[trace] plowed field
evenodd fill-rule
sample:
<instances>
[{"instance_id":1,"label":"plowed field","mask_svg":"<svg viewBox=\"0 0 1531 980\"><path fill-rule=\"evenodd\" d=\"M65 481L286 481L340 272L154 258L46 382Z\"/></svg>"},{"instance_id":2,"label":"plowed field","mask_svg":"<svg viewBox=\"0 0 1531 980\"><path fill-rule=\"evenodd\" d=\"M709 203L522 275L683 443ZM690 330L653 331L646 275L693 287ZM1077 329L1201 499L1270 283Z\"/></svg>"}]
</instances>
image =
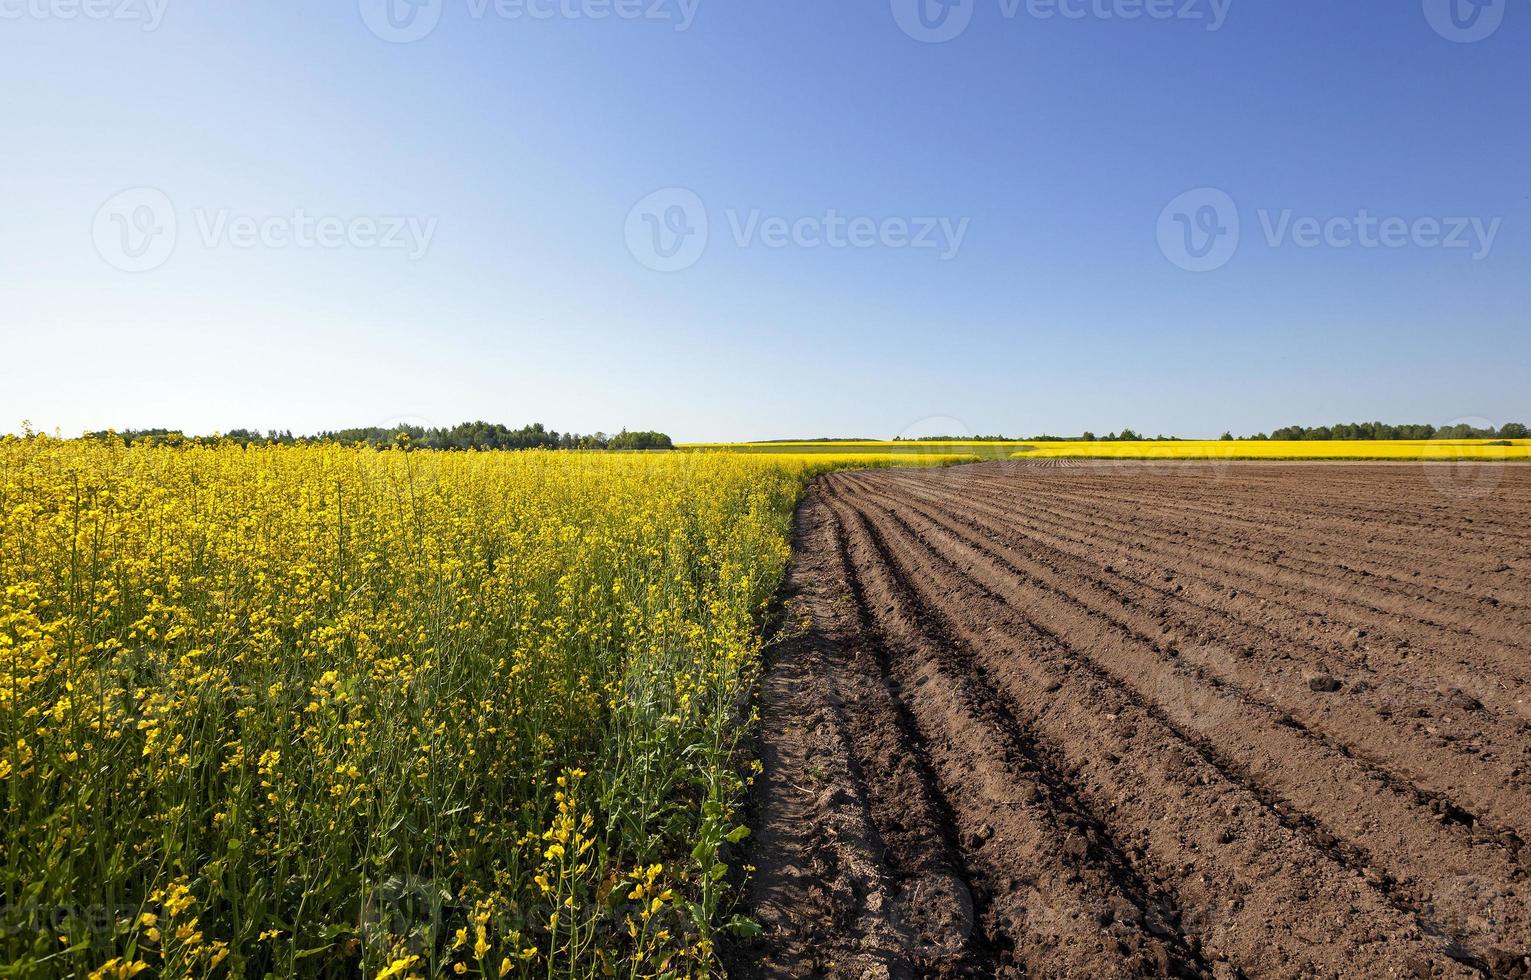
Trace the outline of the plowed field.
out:
<instances>
[{"instance_id":1,"label":"plowed field","mask_svg":"<svg viewBox=\"0 0 1531 980\"><path fill-rule=\"evenodd\" d=\"M736 976L1327 977L1527 976L1531 946L1531 662L1531 470L1507 466L1467 480L1422 466L1237 464L1150 467L986 464L948 470L841 473L815 481L797 515L796 556L787 587L788 630L770 662L761 697L763 774L757 782L747 905L766 933L733 953Z\"/></svg>"}]
</instances>

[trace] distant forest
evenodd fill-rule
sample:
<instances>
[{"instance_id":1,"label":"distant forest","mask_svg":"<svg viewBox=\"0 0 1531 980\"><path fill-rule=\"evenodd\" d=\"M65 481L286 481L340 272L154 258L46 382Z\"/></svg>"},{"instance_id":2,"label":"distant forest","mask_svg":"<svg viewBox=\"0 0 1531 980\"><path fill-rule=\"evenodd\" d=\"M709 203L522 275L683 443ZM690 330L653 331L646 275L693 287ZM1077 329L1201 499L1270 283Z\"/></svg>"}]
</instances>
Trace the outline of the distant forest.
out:
<instances>
[{"instance_id":1,"label":"distant forest","mask_svg":"<svg viewBox=\"0 0 1531 980\"><path fill-rule=\"evenodd\" d=\"M674 448L669 436L661 432L624 430L612 435L600 432L592 434L561 433L536 423L515 430L503 425L478 421L447 428L430 428L410 425L356 428L322 432L315 435L295 436L291 431L236 429L214 436L188 436L176 430L155 429L89 432L88 437L100 440L114 439L131 444L140 442L210 444L233 442L242 445L285 445L316 442L382 448L400 445L416 448L450 450L555 449L610 450L669 450Z\"/></svg>"},{"instance_id":2,"label":"distant forest","mask_svg":"<svg viewBox=\"0 0 1531 980\"><path fill-rule=\"evenodd\" d=\"M1492 428L1477 428L1464 424L1442 427L1425 424L1407 425L1390 425L1378 422L1312 427L1290 426L1275 430L1267 436L1263 433L1246 438L1250 440L1338 440L1347 441L1372 440L1482 439L1529 439L1527 426L1521 423L1507 423L1497 430ZM1233 439L1231 435L1225 433L1223 439Z\"/></svg>"},{"instance_id":3,"label":"distant forest","mask_svg":"<svg viewBox=\"0 0 1531 980\"><path fill-rule=\"evenodd\" d=\"M1098 442L1171 441L1182 441L1179 437L1167 436L1161 434L1153 437L1142 435L1129 428L1124 428L1120 433L1112 432L1104 436L1098 436L1089 430L1078 436L1064 436L1042 435L1022 438L997 435L973 436L943 436L897 437L892 442L967 442L974 443L997 442Z\"/></svg>"},{"instance_id":4,"label":"distant forest","mask_svg":"<svg viewBox=\"0 0 1531 980\"><path fill-rule=\"evenodd\" d=\"M1441 427L1426 424L1398 425L1371 422L1312 427L1290 426L1251 436L1236 437L1227 431L1220 438L1226 441L1262 441L1331 440L1350 441L1373 440L1485 439L1531 439L1527 426L1521 423L1508 423L1498 429L1478 428L1463 424ZM1068 441L1101 442L1182 441L1177 437L1141 435L1128 427L1101 437L1088 431L1077 437L1043 435L1025 438L1001 436L932 436L895 438L894 442L1025 442L1029 443Z\"/></svg>"},{"instance_id":5,"label":"distant forest","mask_svg":"<svg viewBox=\"0 0 1531 980\"><path fill-rule=\"evenodd\" d=\"M665 433L650 431L597 432L592 434L561 433L536 423L516 429L480 421L442 429L409 425L356 428L322 432L315 435L295 436L291 431L236 429L215 436L188 436L177 430L153 429L89 432L87 438L128 442L212 444L231 441L243 445L279 445L320 442L385 448L397 445L441 450L552 449L604 450L673 450L672 439ZM1441 427L1426 424L1396 425L1374 422L1312 427L1289 426L1251 436L1221 435L1223 441L1495 439L1531 439L1526 424L1508 423L1499 428L1477 428L1463 424ZM897 437L893 442L1024 442L1028 443L1072 441L1097 442L1179 441L1178 437L1159 435L1151 437L1127 428L1101 436L1087 431L1078 436L1042 435L1022 438L997 435ZM772 440L767 442L820 442L841 440L817 439Z\"/></svg>"}]
</instances>

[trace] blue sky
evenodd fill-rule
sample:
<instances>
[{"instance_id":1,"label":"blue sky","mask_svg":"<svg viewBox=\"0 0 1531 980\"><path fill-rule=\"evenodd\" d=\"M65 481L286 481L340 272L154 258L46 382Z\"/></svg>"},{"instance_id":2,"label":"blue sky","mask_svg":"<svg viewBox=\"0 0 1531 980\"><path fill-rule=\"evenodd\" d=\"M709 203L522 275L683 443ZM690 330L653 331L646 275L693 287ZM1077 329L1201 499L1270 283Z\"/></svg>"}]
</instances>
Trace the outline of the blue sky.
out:
<instances>
[{"instance_id":1,"label":"blue sky","mask_svg":"<svg viewBox=\"0 0 1531 980\"><path fill-rule=\"evenodd\" d=\"M395 422L540 421L561 429L659 428L687 440L944 431L1022 434L1132 428L1194 437L1354 419L1531 421L1531 121L1526 108L1531 0L1435 0L1342 4L1326 0L966 0L919 14L912 1L751 3L672 0L428 0L390 41L384 1L191 3L186 0L0 0L0 125L5 149L0 198L0 430L145 426L314 429Z\"/></svg>"}]
</instances>

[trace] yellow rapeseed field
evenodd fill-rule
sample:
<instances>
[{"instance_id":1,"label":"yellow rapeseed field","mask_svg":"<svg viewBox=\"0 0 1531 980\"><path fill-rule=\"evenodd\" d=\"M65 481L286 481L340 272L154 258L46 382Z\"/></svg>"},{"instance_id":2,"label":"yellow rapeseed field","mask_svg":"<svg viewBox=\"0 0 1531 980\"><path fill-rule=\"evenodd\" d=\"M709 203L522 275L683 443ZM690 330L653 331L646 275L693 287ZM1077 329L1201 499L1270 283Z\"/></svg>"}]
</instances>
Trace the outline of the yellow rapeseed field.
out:
<instances>
[{"instance_id":1,"label":"yellow rapeseed field","mask_svg":"<svg viewBox=\"0 0 1531 980\"><path fill-rule=\"evenodd\" d=\"M790 514L809 473L890 461L860 455L762 458L727 454L441 453L309 447L139 446L33 437L0 439L0 770L5 844L1 867L0 974L8 977L421 976L689 976L712 969L717 929L751 927L729 917L726 845L744 836L738 811L749 770L741 756L741 712L757 673L760 618L786 566Z\"/></svg>"},{"instance_id":2,"label":"yellow rapeseed field","mask_svg":"<svg viewBox=\"0 0 1531 980\"><path fill-rule=\"evenodd\" d=\"M1499 462L1531 460L1531 441L1467 440L1263 440L1207 441L1176 441L1114 442L1037 442L1013 453L1014 458L1078 458L1172 460L1372 460L1418 462L1485 461Z\"/></svg>"},{"instance_id":3,"label":"yellow rapeseed field","mask_svg":"<svg viewBox=\"0 0 1531 980\"><path fill-rule=\"evenodd\" d=\"M1452 461L1531 461L1531 440L1245 440L1223 441L1177 440L1145 441L1011 441L997 442L937 441L840 441L822 442L711 444L681 447L696 450L725 450L743 454L780 455L828 454L906 455L921 459L953 461L958 455L985 459L1006 458L1136 459L1155 460L1279 460L1283 459L1378 460L1417 462Z\"/></svg>"}]
</instances>

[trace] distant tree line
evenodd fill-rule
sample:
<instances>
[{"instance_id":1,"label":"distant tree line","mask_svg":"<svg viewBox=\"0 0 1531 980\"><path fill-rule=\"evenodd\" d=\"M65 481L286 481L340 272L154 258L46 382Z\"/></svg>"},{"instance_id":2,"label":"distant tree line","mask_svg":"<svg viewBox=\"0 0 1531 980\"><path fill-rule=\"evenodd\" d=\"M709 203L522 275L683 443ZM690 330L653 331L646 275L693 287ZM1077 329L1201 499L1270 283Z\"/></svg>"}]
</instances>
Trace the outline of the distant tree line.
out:
<instances>
[{"instance_id":1,"label":"distant tree line","mask_svg":"<svg viewBox=\"0 0 1531 980\"><path fill-rule=\"evenodd\" d=\"M1251 436L1236 437L1230 432L1224 432L1220 439L1241 441L1342 440L1515 439L1531 439L1531 431L1522 423L1508 423L1498 428L1479 428L1464 424L1439 427L1427 424L1398 425L1370 422L1311 427L1290 426ZM1015 442L1038 443L1069 441L1102 442L1181 441L1178 437L1159 435L1151 438L1130 428L1100 436L1088 431L1079 436L1062 436L1042 435L1030 437L984 436L942 436L898 437L894 442Z\"/></svg>"},{"instance_id":2,"label":"distant tree line","mask_svg":"<svg viewBox=\"0 0 1531 980\"><path fill-rule=\"evenodd\" d=\"M160 444L215 444L229 442L245 445L288 445L300 443L330 443L378 448L406 445L413 448L453 450L581 449L586 450L673 450L671 438L662 432L624 430L614 435L598 432L587 435L557 432L538 422L518 429L479 421L443 428L408 425L355 428L323 432L308 436L296 436L289 430L261 431L239 428L214 436L189 436L177 430L149 429L92 432L87 437L102 440L113 439L130 444L145 442Z\"/></svg>"},{"instance_id":3,"label":"distant tree line","mask_svg":"<svg viewBox=\"0 0 1531 980\"><path fill-rule=\"evenodd\" d=\"M1087 431L1082 434L1079 441L1092 442L1124 442L1155 441L1168 442L1181 441L1180 437L1170 436L1160 434L1151 438L1145 435L1140 434L1129 428L1125 428L1119 433L1108 433L1107 435L1098 437L1092 432ZM1051 437L1043 437L1035 441L1051 441Z\"/></svg>"},{"instance_id":4,"label":"distant tree line","mask_svg":"<svg viewBox=\"0 0 1531 980\"><path fill-rule=\"evenodd\" d=\"M1464 424L1441 427L1425 424L1403 425L1390 425L1377 422L1312 427L1289 426L1275 430L1268 435L1263 433L1244 438L1251 441L1270 440L1332 440L1351 441L1374 440L1489 439L1529 439L1527 426L1521 423L1508 423L1498 428L1478 428ZM1233 439L1232 435L1225 432L1224 439Z\"/></svg>"},{"instance_id":5,"label":"distant tree line","mask_svg":"<svg viewBox=\"0 0 1531 980\"><path fill-rule=\"evenodd\" d=\"M972 443L995 442L1096 442L1173 441L1180 441L1178 437L1159 435L1152 438L1140 434L1129 428L1124 428L1120 433L1113 432L1101 437L1088 430L1079 436L1064 436L1042 435L1030 437L1016 437L997 435L973 436L942 436L896 437L893 442L967 442Z\"/></svg>"},{"instance_id":6,"label":"distant tree line","mask_svg":"<svg viewBox=\"0 0 1531 980\"><path fill-rule=\"evenodd\" d=\"M763 440L754 440L752 443L762 445L810 443L849 442L875 442L880 440L863 437L816 437L814 438L794 438Z\"/></svg>"},{"instance_id":7,"label":"distant tree line","mask_svg":"<svg viewBox=\"0 0 1531 980\"><path fill-rule=\"evenodd\" d=\"M914 437L898 436L890 441L897 442L964 442L971 443L994 442L1006 442L1021 441L1002 435L963 436L940 435L920 436Z\"/></svg>"}]
</instances>

